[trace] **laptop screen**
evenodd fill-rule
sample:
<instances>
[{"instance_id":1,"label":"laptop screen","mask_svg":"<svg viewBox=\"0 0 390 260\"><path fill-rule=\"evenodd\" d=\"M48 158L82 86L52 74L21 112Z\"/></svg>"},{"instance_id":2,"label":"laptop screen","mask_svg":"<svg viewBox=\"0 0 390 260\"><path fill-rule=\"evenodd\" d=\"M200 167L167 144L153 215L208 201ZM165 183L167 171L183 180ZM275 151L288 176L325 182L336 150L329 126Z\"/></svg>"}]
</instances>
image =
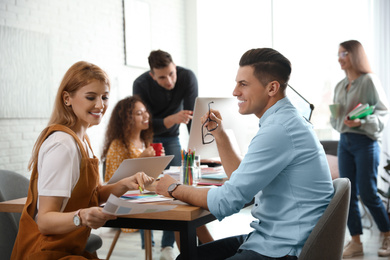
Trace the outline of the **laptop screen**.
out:
<instances>
[{"instance_id":1,"label":"laptop screen","mask_svg":"<svg viewBox=\"0 0 390 260\"><path fill-rule=\"evenodd\" d=\"M208 104L213 101L214 103L210 104L211 109L219 110L223 120L223 126L229 136L234 148L239 154L244 155L246 152L249 144L251 140L257 132L259 119L253 115L241 115L238 111L238 103L237 98L231 97L232 98L210 97L197 97L195 104L193 118L190 132L188 145L187 149L195 150L195 154L200 155L200 159L210 159L219 157L219 156L215 141L209 144L202 144L202 128L201 117L208 112Z\"/></svg>"}]
</instances>

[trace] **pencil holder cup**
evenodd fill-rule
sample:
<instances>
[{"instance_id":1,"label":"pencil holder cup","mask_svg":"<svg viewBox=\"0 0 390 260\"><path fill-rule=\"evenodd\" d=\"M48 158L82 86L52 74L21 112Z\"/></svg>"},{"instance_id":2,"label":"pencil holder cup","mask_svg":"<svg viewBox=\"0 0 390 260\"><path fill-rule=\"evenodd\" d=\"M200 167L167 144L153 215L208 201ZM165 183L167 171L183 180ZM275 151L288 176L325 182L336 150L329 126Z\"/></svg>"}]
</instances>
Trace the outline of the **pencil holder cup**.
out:
<instances>
[{"instance_id":1,"label":"pencil holder cup","mask_svg":"<svg viewBox=\"0 0 390 260\"><path fill-rule=\"evenodd\" d=\"M180 182L186 185L196 185L196 183L194 180L196 168L193 162L187 161L182 161L182 163L180 169Z\"/></svg>"}]
</instances>

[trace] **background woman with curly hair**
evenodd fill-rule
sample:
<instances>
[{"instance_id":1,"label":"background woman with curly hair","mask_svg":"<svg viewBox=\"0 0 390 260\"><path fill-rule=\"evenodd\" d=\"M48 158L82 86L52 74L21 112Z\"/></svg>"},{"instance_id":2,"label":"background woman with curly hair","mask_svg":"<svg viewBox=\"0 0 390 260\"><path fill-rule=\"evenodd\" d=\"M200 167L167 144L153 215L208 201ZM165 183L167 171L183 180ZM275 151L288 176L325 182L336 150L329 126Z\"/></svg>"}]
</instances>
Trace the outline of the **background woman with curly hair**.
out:
<instances>
[{"instance_id":1,"label":"background woman with curly hair","mask_svg":"<svg viewBox=\"0 0 390 260\"><path fill-rule=\"evenodd\" d=\"M142 157L148 157L155 156L155 151L150 145L153 138L153 132L151 124L150 115L143 101L137 96L131 96L119 101L113 110L111 116L106 133L103 151L101 159L106 162L105 178L104 176L105 182L109 180L122 162L123 160L128 159Z\"/></svg>"}]
</instances>

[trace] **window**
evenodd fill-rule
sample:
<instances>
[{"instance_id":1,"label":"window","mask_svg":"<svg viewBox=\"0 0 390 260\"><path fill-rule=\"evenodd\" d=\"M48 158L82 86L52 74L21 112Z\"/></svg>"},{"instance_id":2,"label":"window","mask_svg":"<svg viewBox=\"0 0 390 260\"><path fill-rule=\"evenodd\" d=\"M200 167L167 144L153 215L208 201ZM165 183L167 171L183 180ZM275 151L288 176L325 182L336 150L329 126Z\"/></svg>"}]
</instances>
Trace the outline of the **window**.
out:
<instances>
[{"instance_id":1,"label":"window","mask_svg":"<svg viewBox=\"0 0 390 260\"><path fill-rule=\"evenodd\" d=\"M271 47L279 51L291 61L293 70L290 81L291 86L315 106L311 119L319 139L338 139L338 133L333 130L329 122L330 113L328 105L332 103L334 86L345 76L338 63L337 53L339 43L351 39L359 40L365 48L371 62L373 61L370 0L325 0L321 1L303 0L294 0L260 1L256 0L236 1L213 0L215 1L198 1L198 31L198 66L199 96L231 96L235 83L235 78L240 57L247 49L263 47Z\"/></svg>"}]
</instances>

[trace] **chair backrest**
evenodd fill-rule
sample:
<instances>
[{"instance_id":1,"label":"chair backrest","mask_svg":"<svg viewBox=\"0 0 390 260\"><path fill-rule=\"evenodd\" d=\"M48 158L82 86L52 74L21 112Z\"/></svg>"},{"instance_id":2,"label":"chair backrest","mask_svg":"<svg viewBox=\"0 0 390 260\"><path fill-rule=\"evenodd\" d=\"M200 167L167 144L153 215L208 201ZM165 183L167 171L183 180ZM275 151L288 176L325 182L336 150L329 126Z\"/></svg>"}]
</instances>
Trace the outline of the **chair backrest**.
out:
<instances>
[{"instance_id":1,"label":"chair backrest","mask_svg":"<svg viewBox=\"0 0 390 260\"><path fill-rule=\"evenodd\" d=\"M0 202L3 201L26 197L28 193L29 179L17 173L10 171L4 170L0 170ZM11 255L15 239L17 235L21 213L10 213L0 212L0 256L5 259L9 259Z\"/></svg>"},{"instance_id":2,"label":"chair backrest","mask_svg":"<svg viewBox=\"0 0 390 260\"><path fill-rule=\"evenodd\" d=\"M334 180L333 179L334 191L334 195L323 215L318 222L309 236L305 244L299 257L299 260L330 260L328 259L337 260L342 259L347 219L349 207L351 185L349 179L345 178L339 178Z\"/></svg>"},{"instance_id":3,"label":"chair backrest","mask_svg":"<svg viewBox=\"0 0 390 260\"><path fill-rule=\"evenodd\" d=\"M16 237L18 232L21 213L10 213L0 212L0 253L1 259L10 259ZM0 202L3 201L26 197L28 196L29 179L17 173L10 171L4 170L0 170ZM96 252L102 245L102 240L99 235L91 234L89 238L85 250L91 253Z\"/></svg>"},{"instance_id":4,"label":"chair backrest","mask_svg":"<svg viewBox=\"0 0 390 260\"><path fill-rule=\"evenodd\" d=\"M337 156L338 152L338 142L340 141L334 140L321 140L320 142L323 146L325 153L328 154L332 155Z\"/></svg>"},{"instance_id":5,"label":"chair backrest","mask_svg":"<svg viewBox=\"0 0 390 260\"><path fill-rule=\"evenodd\" d=\"M323 146L326 155L330 170L332 178L332 180L338 178L339 178L338 158L337 156L338 154L338 145L339 141L335 140L323 140L321 141L320 141Z\"/></svg>"}]
</instances>

